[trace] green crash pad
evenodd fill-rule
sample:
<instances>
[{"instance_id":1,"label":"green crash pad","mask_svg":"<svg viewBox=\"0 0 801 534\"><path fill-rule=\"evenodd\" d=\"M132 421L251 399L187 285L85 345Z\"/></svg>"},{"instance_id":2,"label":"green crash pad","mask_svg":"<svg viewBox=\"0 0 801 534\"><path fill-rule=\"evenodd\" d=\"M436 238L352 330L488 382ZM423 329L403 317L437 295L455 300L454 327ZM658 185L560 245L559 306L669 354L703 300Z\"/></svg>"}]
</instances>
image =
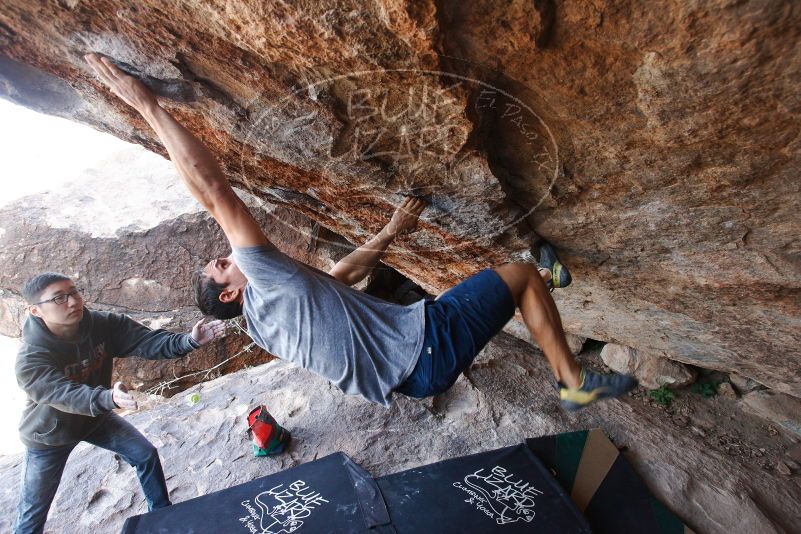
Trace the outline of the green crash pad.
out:
<instances>
[{"instance_id":1,"label":"green crash pad","mask_svg":"<svg viewBox=\"0 0 801 534\"><path fill-rule=\"evenodd\" d=\"M629 463L600 429L594 429L528 439L525 444L555 476L557 480L585 516L594 532L598 534L637 533L660 534L693 534L692 530L652 495Z\"/></svg>"}]
</instances>

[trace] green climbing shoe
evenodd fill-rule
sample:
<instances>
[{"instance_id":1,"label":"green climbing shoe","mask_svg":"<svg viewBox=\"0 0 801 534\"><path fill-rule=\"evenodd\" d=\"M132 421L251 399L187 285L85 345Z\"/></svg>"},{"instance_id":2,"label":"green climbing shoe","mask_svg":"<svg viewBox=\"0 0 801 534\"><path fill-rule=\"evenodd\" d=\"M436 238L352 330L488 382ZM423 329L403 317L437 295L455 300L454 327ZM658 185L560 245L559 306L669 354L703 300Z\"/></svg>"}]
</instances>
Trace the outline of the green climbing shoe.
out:
<instances>
[{"instance_id":1,"label":"green climbing shoe","mask_svg":"<svg viewBox=\"0 0 801 534\"><path fill-rule=\"evenodd\" d=\"M566 411L575 411L590 405L599 400L621 396L634 388L637 384L636 379L631 376L614 373L610 374L602 374L582 369L581 374L581 385L577 388L568 388L560 383L560 403Z\"/></svg>"},{"instance_id":2,"label":"green climbing shoe","mask_svg":"<svg viewBox=\"0 0 801 534\"><path fill-rule=\"evenodd\" d=\"M549 270L551 274L551 280L546 283L547 287L552 291L553 289L566 287L571 283L572 278L567 268L560 262L558 257L554 248L550 243L543 241L539 248L539 254L538 267Z\"/></svg>"}]
</instances>

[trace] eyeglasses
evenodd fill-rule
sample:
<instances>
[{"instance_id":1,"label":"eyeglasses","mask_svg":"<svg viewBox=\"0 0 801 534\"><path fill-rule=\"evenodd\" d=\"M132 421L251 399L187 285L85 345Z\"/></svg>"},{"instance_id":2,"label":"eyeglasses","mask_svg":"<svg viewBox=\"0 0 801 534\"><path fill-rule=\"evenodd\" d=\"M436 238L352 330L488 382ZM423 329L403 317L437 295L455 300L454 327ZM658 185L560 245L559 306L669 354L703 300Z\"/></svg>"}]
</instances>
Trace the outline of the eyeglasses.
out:
<instances>
[{"instance_id":1,"label":"eyeglasses","mask_svg":"<svg viewBox=\"0 0 801 534\"><path fill-rule=\"evenodd\" d=\"M40 302L35 303L32 305L39 305L51 302L57 305L62 305L68 302L69 297L74 297L76 300L81 298L81 291L79 288L75 288L67 293L60 294L50 299L44 300Z\"/></svg>"}]
</instances>

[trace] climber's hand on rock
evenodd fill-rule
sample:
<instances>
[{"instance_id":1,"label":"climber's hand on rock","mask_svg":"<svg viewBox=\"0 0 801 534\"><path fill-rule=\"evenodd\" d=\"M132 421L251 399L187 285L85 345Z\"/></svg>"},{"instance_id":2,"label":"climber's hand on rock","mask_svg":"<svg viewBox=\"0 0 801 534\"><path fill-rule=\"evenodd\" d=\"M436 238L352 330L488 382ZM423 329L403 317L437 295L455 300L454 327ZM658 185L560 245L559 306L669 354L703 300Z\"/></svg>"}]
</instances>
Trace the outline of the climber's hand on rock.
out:
<instances>
[{"instance_id":1,"label":"climber's hand on rock","mask_svg":"<svg viewBox=\"0 0 801 534\"><path fill-rule=\"evenodd\" d=\"M202 346L215 340L224 337L226 332L226 324L221 320L216 320L208 321L206 316L194 325L190 335L195 342Z\"/></svg>"},{"instance_id":2,"label":"climber's hand on rock","mask_svg":"<svg viewBox=\"0 0 801 534\"><path fill-rule=\"evenodd\" d=\"M141 112L153 105L157 105L156 97L142 82L119 69L109 58L95 54L88 54L83 56L102 82L116 95L128 104Z\"/></svg>"},{"instance_id":3,"label":"climber's hand on rock","mask_svg":"<svg viewBox=\"0 0 801 534\"><path fill-rule=\"evenodd\" d=\"M136 401L130 393L128 393L128 388L121 382L115 382L112 392L112 398L114 403L117 407L129 410L135 410L139 407Z\"/></svg>"},{"instance_id":4,"label":"climber's hand on rock","mask_svg":"<svg viewBox=\"0 0 801 534\"><path fill-rule=\"evenodd\" d=\"M417 224L419 216L427 205L425 201L419 198L411 197L406 197L401 205L395 211L391 219L386 228L387 233L393 237L400 234L412 232L415 228Z\"/></svg>"}]
</instances>

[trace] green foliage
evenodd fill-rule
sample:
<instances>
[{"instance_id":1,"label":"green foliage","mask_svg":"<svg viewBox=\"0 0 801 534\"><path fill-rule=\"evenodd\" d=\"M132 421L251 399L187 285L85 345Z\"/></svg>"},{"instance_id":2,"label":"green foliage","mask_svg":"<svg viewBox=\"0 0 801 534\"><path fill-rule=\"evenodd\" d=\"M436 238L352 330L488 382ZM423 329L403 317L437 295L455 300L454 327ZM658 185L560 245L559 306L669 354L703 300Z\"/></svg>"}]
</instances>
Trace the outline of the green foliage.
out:
<instances>
[{"instance_id":1,"label":"green foliage","mask_svg":"<svg viewBox=\"0 0 801 534\"><path fill-rule=\"evenodd\" d=\"M699 394L705 398L709 398L716 395L719 382L711 381L706 381L702 382L696 382L692 387L692 391Z\"/></svg>"},{"instance_id":2,"label":"green foliage","mask_svg":"<svg viewBox=\"0 0 801 534\"><path fill-rule=\"evenodd\" d=\"M666 408L670 406L672 402L675 398L675 393L669 389L668 389L666 385L663 385L657 389L650 391L649 394L655 401L658 404Z\"/></svg>"}]
</instances>

